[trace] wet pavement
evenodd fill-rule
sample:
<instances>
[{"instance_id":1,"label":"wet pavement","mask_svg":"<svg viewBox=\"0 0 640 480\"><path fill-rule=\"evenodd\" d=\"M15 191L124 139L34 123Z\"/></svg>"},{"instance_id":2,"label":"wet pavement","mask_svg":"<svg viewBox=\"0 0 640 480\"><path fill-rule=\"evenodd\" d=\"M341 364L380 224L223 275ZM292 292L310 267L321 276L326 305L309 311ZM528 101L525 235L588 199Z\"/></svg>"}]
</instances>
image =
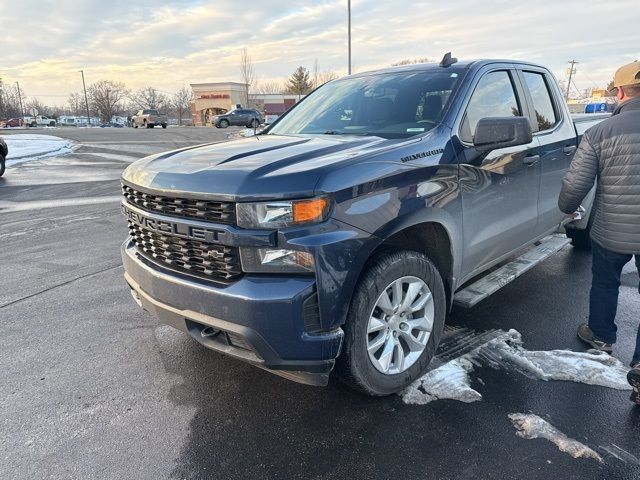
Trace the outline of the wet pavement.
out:
<instances>
[{"instance_id":1,"label":"wet pavement","mask_svg":"<svg viewBox=\"0 0 640 480\"><path fill-rule=\"evenodd\" d=\"M470 373L472 387L483 396L480 401L435 400L425 405L406 405L400 396L372 400L355 393L334 380L325 389L299 385L207 350L184 334L160 325L134 303L122 278L119 247L127 231L118 207L119 175L129 162L153 152L224 139L230 131L192 128L161 129L60 129L42 132L73 139L78 145L71 155L32 161L11 167L0 181L0 242L2 246L0 308L0 478L24 479L43 478L390 478L487 479L491 478L640 479L640 409L630 404L628 391L564 381L542 381L509 370L479 366ZM590 257L567 247L471 310L454 309L447 323L479 332L518 329L527 350L586 349L575 337L575 328L587 316ZM625 270L618 314L619 338L614 354L626 364L631 358L640 308L637 272L630 265ZM519 437L509 414L536 414L562 433L595 451L603 460L573 457L545 438L530 439Z\"/></svg>"}]
</instances>

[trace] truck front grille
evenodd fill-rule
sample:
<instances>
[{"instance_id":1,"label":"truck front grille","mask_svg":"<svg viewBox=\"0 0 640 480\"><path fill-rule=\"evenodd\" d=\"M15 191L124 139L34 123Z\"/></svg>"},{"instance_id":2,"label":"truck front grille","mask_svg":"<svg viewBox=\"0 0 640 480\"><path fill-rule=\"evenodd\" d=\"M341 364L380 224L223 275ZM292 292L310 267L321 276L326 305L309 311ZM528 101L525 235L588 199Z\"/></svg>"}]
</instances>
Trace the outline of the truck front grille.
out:
<instances>
[{"instance_id":1,"label":"truck front grille","mask_svg":"<svg viewBox=\"0 0 640 480\"><path fill-rule=\"evenodd\" d=\"M149 212L161 214L174 217L190 218L227 224L234 224L236 219L234 202L226 202L206 200L200 200L152 194L139 191L127 185L122 185L122 189L123 195L128 203Z\"/></svg>"},{"instance_id":2,"label":"truck front grille","mask_svg":"<svg viewBox=\"0 0 640 480\"><path fill-rule=\"evenodd\" d=\"M227 283L231 282L240 276L242 272L237 248L206 243L191 239L185 239L180 237L165 235L145 228L129 220L128 223L130 235L140 254L149 260L162 266L202 278Z\"/></svg>"}]
</instances>

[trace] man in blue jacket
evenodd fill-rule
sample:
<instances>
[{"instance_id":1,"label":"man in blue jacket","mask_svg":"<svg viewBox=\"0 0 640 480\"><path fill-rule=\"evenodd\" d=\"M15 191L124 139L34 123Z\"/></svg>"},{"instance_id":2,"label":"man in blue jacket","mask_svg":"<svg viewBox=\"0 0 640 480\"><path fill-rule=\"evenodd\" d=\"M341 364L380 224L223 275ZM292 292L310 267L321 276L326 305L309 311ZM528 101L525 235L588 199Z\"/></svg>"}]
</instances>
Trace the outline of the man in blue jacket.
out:
<instances>
[{"instance_id":1,"label":"man in blue jacket","mask_svg":"<svg viewBox=\"0 0 640 480\"><path fill-rule=\"evenodd\" d=\"M622 67L615 72L614 85L619 104L612 117L598 124L585 133L564 180L559 199L559 207L565 213L570 214L576 211L595 183L596 191L591 220L591 237L593 260L589 320L578 328L578 337L593 348L610 353L615 342L617 329L615 322L621 273L624 266L635 256L636 264L640 266L640 62L636 61ZM632 368L627 377L633 388L632 400L640 405L640 332L639 328L634 356L631 364Z\"/></svg>"}]
</instances>

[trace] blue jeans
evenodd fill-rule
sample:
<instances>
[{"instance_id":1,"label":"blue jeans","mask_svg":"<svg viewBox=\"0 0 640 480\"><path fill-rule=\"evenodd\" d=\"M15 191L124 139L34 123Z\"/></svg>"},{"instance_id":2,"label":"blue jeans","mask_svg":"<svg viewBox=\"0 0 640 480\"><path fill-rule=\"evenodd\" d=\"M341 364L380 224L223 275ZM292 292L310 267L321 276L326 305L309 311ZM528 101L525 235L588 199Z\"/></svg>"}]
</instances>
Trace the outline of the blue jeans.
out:
<instances>
[{"instance_id":1,"label":"blue jeans","mask_svg":"<svg viewBox=\"0 0 640 480\"><path fill-rule=\"evenodd\" d=\"M589 325L596 338L607 343L615 343L617 328L615 323L621 274L624 265L632 259L633 255L617 253L606 249L592 241L592 253L593 257L592 266L592 285L590 293L590 302ZM639 327L636 342L636 346L631 366L640 362L640 325ZM635 256L636 265L640 272L640 255Z\"/></svg>"}]
</instances>

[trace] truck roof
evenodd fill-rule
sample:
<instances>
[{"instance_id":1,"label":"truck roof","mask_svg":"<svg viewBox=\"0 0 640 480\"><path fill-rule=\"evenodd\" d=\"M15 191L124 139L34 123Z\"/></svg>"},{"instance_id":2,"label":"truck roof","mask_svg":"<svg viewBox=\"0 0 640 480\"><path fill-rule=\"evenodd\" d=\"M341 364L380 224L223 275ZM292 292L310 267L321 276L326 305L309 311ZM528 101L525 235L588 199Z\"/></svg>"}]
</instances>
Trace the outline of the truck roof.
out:
<instances>
[{"instance_id":1,"label":"truck roof","mask_svg":"<svg viewBox=\"0 0 640 480\"><path fill-rule=\"evenodd\" d=\"M383 73L405 72L412 71L422 71L451 68L460 69L478 69L486 65L494 63L507 63L521 65L531 66L548 69L543 65L520 60L500 59L478 59L480 60L459 61L448 67L440 66L439 62L435 62L412 64L399 66L395 66L352 74L355 77Z\"/></svg>"}]
</instances>

